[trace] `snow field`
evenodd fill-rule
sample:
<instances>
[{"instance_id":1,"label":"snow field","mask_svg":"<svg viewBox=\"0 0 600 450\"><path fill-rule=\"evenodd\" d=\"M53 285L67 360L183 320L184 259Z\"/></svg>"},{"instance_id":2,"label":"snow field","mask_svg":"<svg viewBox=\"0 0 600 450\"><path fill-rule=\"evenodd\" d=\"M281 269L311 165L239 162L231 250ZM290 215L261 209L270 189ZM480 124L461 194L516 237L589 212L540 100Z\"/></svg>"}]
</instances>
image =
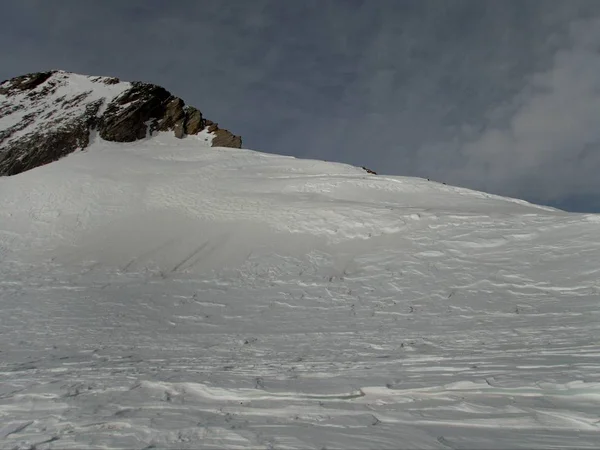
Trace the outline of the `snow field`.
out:
<instances>
[{"instance_id":1,"label":"snow field","mask_svg":"<svg viewBox=\"0 0 600 450\"><path fill-rule=\"evenodd\" d=\"M376 176L346 165L296 159L248 151L202 147L203 137L180 140L161 134L140 142L120 145L96 141L91 149L0 182L0 448L365 448L597 448L600 441L600 376L599 317L600 227L595 215L578 215L418 179Z\"/></svg>"}]
</instances>

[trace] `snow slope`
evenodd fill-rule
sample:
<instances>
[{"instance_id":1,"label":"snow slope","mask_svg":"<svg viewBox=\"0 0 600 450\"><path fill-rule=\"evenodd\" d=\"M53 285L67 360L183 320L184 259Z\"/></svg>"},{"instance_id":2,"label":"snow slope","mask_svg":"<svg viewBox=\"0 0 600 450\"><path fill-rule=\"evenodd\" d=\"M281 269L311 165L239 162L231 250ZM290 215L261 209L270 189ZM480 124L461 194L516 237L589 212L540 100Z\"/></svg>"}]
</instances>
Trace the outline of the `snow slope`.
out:
<instances>
[{"instance_id":1,"label":"snow slope","mask_svg":"<svg viewBox=\"0 0 600 450\"><path fill-rule=\"evenodd\" d=\"M429 448L597 448L600 444L600 321L600 217L571 214L518 201L412 178L374 176L352 166L207 146L211 138L207 133L181 140L162 134L127 145L98 140L86 152L77 152L57 162L0 181L0 448Z\"/></svg>"}]
</instances>

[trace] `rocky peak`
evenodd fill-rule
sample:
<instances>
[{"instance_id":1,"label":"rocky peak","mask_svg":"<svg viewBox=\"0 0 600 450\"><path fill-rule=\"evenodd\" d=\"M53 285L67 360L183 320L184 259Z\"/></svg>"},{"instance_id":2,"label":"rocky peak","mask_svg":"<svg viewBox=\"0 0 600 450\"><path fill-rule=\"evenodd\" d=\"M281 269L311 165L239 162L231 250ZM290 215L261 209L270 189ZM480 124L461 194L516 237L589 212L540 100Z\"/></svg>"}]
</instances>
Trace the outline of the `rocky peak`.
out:
<instances>
[{"instance_id":1,"label":"rocky peak","mask_svg":"<svg viewBox=\"0 0 600 450\"><path fill-rule=\"evenodd\" d=\"M147 138L157 131L172 131L179 139L203 131L212 135L212 146L241 148L241 138L221 128L215 123L204 118L201 112L158 85L140 82L123 82L116 78L87 76L61 71L51 71L20 76L0 83L0 175L13 175L54 161L76 150L89 146L92 131L96 131L98 136L107 141L128 142Z\"/></svg>"}]
</instances>

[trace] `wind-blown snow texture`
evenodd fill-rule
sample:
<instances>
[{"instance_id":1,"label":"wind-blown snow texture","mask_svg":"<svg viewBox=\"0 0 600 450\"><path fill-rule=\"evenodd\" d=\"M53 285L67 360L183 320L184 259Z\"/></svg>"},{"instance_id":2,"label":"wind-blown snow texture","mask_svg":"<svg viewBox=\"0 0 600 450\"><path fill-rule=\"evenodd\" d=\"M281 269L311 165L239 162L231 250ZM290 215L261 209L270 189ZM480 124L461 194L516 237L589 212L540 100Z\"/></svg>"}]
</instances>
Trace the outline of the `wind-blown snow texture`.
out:
<instances>
[{"instance_id":1,"label":"wind-blown snow texture","mask_svg":"<svg viewBox=\"0 0 600 450\"><path fill-rule=\"evenodd\" d=\"M311 448L598 448L600 441L600 314L600 218L595 215L577 215L419 179L373 176L351 166L205 146L205 134L182 140L163 134L136 143L118 144L96 140L88 150L19 175L0 179L0 440L2 448Z\"/></svg>"}]
</instances>

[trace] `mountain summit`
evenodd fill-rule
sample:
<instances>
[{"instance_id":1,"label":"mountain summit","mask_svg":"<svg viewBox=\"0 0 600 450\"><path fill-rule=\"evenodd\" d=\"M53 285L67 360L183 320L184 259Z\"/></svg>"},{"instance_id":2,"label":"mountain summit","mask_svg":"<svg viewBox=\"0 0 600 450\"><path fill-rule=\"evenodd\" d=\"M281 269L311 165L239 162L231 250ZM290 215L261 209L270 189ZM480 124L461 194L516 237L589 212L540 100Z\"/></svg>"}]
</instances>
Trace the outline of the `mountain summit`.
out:
<instances>
[{"instance_id":1,"label":"mountain summit","mask_svg":"<svg viewBox=\"0 0 600 450\"><path fill-rule=\"evenodd\" d=\"M205 131L212 140L212 146L241 148L242 142L240 137L218 127L216 123L206 119L198 109L186 105L184 101L157 85L140 82L125 82L112 77L88 76L62 71L49 71L20 76L0 83L0 175L14 175L54 161L78 149L87 148L95 131L105 141L130 142L145 138L157 131L173 131L176 137L181 138Z\"/></svg>"}]
</instances>

